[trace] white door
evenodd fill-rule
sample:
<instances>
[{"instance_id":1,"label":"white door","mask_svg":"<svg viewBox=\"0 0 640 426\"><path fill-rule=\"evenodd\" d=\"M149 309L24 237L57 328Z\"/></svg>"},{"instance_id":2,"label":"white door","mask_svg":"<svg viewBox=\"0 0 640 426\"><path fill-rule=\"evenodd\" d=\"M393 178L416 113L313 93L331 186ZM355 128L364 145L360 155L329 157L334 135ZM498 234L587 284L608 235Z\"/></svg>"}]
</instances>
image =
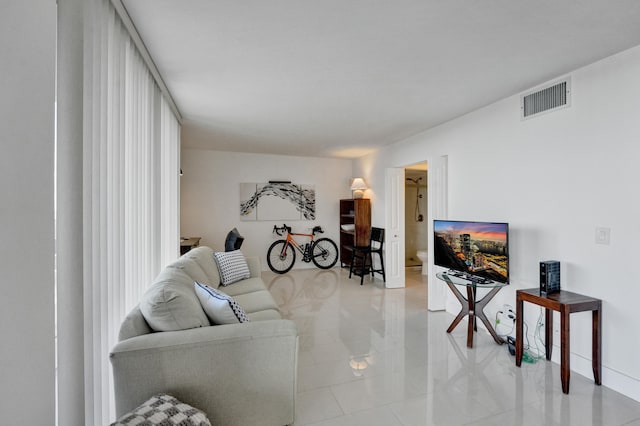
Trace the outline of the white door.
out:
<instances>
[{"instance_id":1,"label":"white door","mask_svg":"<svg viewBox=\"0 0 640 426\"><path fill-rule=\"evenodd\" d=\"M403 168L387 168L385 176L386 210L385 229L385 262L386 284L386 288L398 288L405 287L405 253L404 234L405 204L404 200L405 176Z\"/></svg>"},{"instance_id":2,"label":"white door","mask_svg":"<svg viewBox=\"0 0 640 426\"><path fill-rule=\"evenodd\" d=\"M447 290L444 282L435 277L433 251L434 244L433 237L433 219L448 219L448 157L444 156L431 158L428 163L428 180L429 184L428 197L428 216L429 220L428 247L429 278L428 285L428 309L432 311L445 309Z\"/></svg>"}]
</instances>

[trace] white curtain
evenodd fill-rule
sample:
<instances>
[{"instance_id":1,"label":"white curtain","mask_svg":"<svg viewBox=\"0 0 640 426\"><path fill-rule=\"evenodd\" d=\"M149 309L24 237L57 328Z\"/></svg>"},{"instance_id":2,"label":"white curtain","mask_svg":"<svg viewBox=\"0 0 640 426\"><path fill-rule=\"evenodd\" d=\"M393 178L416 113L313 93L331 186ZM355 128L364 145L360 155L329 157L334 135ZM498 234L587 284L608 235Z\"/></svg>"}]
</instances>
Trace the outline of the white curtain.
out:
<instances>
[{"instance_id":1,"label":"white curtain","mask_svg":"<svg viewBox=\"0 0 640 426\"><path fill-rule=\"evenodd\" d=\"M85 410L87 424L107 424L114 419L112 376L108 356L110 349L116 344L119 327L124 317L137 303L163 265L177 257L179 252L179 209L178 200L179 166L179 124L114 9L108 0L91 0L86 7L85 22L84 113L84 195L84 298L85 320Z\"/></svg>"},{"instance_id":2,"label":"white curtain","mask_svg":"<svg viewBox=\"0 0 640 426\"><path fill-rule=\"evenodd\" d=\"M180 230L179 211L180 202L179 195L179 173L161 173L160 200L160 228L158 234L160 238L160 265L164 266L176 258L177 248L175 241L179 239ZM179 166L180 162L180 125L166 99L161 97L161 121L162 125L161 138L161 162L163 170L181 170Z\"/></svg>"}]
</instances>

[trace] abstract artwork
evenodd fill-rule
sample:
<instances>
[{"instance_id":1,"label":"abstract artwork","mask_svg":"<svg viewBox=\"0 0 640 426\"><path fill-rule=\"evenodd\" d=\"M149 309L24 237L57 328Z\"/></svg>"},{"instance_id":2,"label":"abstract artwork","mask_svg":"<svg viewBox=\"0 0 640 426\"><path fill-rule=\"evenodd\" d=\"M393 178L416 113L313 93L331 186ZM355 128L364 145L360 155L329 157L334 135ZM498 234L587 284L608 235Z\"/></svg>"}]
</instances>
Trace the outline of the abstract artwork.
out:
<instances>
[{"instance_id":1,"label":"abstract artwork","mask_svg":"<svg viewBox=\"0 0 640 426\"><path fill-rule=\"evenodd\" d=\"M301 185L283 182L275 183L240 183L240 216L242 221L281 220L315 220L315 189L313 185Z\"/></svg>"}]
</instances>

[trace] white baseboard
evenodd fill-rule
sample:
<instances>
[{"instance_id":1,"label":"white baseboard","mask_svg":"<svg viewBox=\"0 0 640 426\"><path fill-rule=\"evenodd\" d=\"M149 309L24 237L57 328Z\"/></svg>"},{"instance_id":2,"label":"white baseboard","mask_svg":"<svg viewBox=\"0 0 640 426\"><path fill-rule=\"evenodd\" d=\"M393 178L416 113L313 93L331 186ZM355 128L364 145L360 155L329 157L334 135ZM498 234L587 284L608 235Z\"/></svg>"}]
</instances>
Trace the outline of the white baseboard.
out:
<instances>
[{"instance_id":1,"label":"white baseboard","mask_svg":"<svg viewBox=\"0 0 640 426\"><path fill-rule=\"evenodd\" d=\"M627 375L606 367L602 365L602 375L601 379L602 385L607 387L628 397L640 402L640 381ZM592 365L591 360L574 353L570 353L570 368L572 373L574 372L591 379L593 379ZM560 361L560 346L554 345L551 361L559 365Z\"/></svg>"}]
</instances>

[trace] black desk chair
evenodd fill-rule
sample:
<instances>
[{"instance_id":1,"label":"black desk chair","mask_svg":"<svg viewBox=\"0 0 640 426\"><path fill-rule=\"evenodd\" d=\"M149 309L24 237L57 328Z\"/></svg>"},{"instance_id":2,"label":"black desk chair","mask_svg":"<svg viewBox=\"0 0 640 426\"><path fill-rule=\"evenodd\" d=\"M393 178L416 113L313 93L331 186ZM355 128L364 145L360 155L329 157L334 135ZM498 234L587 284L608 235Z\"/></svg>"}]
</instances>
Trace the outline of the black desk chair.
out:
<instances>
[{"instance_id":1,"label":"black desk chair","mask_svg":"<svg viewBox=\"0 0 640 426\"><path fill-rule=\"evenodd\" d=\"M225 239L225 251L227 252L232 251L239 250L245 238L241 236L237 228L233 228L227 235Z\"/></svg>"},{"instance_id":2,"label":"black desk chair","mask_svg":"<svg viewBox=\"0 0 640 426\"><path fill-rule=\"evenodd\" d=\"M353 275L360 276L361 280L360 284L363 285L364 276L370 273L373 279L375 273L381 273L384 282L386 282L383 255L384 233L384 229L373 227L371 229L369 246L353 246L349 277L350 279ZM380 269L375 269L372 257L373 253L379 256Z\"/></svg>"}]
</instances>

